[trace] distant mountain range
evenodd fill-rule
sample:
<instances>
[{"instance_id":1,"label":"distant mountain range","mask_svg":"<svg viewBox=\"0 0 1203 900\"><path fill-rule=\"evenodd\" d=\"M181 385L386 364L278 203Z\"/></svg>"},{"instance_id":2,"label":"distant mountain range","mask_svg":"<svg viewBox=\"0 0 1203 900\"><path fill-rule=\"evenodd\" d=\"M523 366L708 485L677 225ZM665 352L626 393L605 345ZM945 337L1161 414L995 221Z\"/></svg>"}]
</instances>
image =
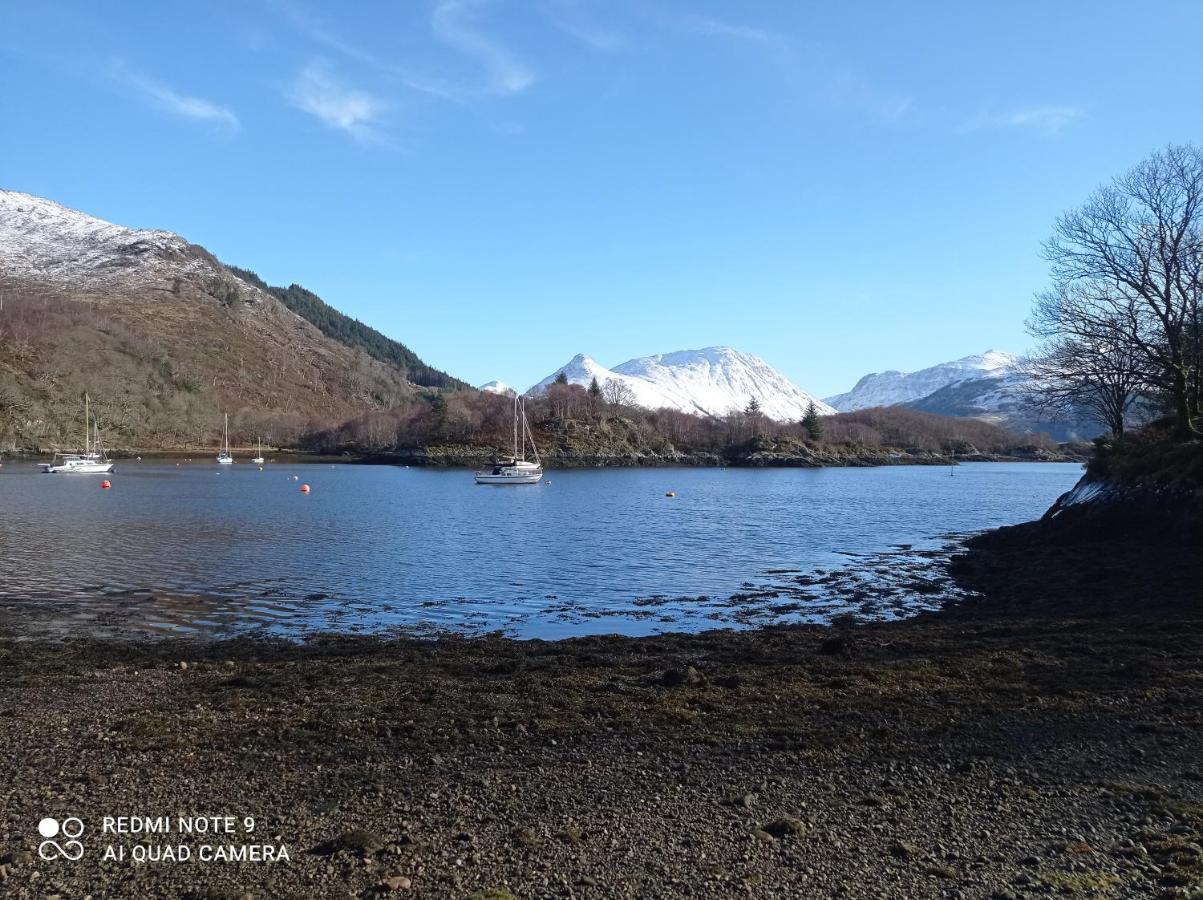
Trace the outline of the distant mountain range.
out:
<instances>
[{"instance_id":1,"label":"distant mountain range","mask_svg":"<svg viewBox=\"0 0 1203 900\"><path fill-rule=\"evenodd\" d=\"M344 315L301 287L273 288L248 271L225 266L207 250L170 231L127 228L25 193L0 190L0 293L5 299L0 321L0 448L72 446L84 391L92 394L93 408L110 443L143 447L206 444L221 432L222 412L229 411L235 442L263 436L265 443L291 440L304 430L398 403L423 388L468 386L425 363L407 347Z\"/></svg>"},{"instance_id":2,"label":"distant mountain range","mask_svg":"<svg viewBox=\"0 0 1203 900\"><path fill-rule=\"evenodd\" d=\"M799 420L812 402L820 414L831 414L836 411L821 400L798 387L758 356L719 346L696 350L687 350L633 359L612 368L606 368L588 356L579 354L530 389L527 393L540 393L562 375L571 383L588 387L595 378L603 389L609 384L616 383L625 387L636 405L652 409L669 408L686 412L717 416L745 409L754 398L765 416L782 421Z\"/></svg>"},{"instance_id":3,"label":"distant mountain range","mask_svg":"<svg viewBox=\"0 0 1203 900\"><path fill-rule=\"evenodd\" d=\"M989 351L908 373L893 370L864 375L850 391L827 398L827 402L841 412L850 412L873 407L900 405L919 410L948 416L979 419L1006 426L1016 431L1046 432L1059 440L1084 440L1102 432L1103 426L1090 412L1083 411L1064 420L1050 421L1033 412L1024 399L1029 380L1018 370L1019 356L1001 351Z\"/></svg>"},{"instance_id":4,"label":"distant mountain range","mask_svg":"<svg viewBox=\"0 0 1203 900\"><path fill-rule=\"evenodd\" d=\"M991 380L1006 379L1013 372L1019 358L1015 355L995 350L988 351L908 373L892 370L864 375L849 392L826 398L826 402L842 413L866 408L904 404L923 399L951 385L968 380Z\"/></svg>"}]
</instances>

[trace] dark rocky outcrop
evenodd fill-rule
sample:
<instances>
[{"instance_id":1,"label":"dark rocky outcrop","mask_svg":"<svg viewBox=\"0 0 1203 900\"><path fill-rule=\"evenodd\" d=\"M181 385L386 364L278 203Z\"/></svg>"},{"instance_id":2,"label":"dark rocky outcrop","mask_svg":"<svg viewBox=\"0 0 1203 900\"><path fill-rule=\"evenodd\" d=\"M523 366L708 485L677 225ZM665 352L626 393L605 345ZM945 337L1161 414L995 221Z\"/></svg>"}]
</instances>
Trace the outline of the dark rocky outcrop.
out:
<instances>
[{"instance_id":1,"label":"dark rocky outcrop","mask_svg":"<svg viewBox=\"0 0 1203 900\"><path fill-rule=\"evenodd\" d=\"M1179 543L1203 542L1203 489L1181 484L1128 484L1087 473L1072 490L1062 495L1036 524L1050 539L1080 541L1106 537L1130 536Z\"/></svg>"}]
</instances>

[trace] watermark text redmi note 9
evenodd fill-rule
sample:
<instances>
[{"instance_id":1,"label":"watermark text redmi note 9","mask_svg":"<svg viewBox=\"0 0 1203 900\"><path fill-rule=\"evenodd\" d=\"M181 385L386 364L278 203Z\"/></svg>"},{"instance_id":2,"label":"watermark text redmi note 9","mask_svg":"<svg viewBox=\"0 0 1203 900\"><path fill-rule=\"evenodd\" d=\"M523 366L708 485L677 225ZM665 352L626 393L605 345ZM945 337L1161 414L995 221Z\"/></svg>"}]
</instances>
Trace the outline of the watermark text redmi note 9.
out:
<instances>
[{"instance_id":1,"label":"watermark text redmi note 9","mask_svg":"<svg viewBox=\"0 0 1203 900\"><path fill-rule=\"evenodd\" d=\"M37 852L44 861L78 862L87 856L109 863L148 864L273 863L290 861L288 847L277 838L266 839L253 816L213 815L135 816L103 816L92 828L99 838L91 851L86 848L83 837L87 827L79 817L43 818L37 827L42 839Z\"/></svg>"}]
</instances>

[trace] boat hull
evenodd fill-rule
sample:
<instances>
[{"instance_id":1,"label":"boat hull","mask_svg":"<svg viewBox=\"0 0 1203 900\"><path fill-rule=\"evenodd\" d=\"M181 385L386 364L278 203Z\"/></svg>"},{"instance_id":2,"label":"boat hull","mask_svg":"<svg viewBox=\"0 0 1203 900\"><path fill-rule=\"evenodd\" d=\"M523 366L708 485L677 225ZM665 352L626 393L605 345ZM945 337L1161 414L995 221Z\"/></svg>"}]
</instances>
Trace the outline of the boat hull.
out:
<instances>
[{"instance_id":1,"label":"boat hull","mask_svg":"<svg viewBox=\"0 0 1203 900\"><path fill-rule=\"evenodd\" d=\"M538 484L542 478L542 471L507 474L496 474L485 472L476 472L475 477L476 484L497 485Z\"/></svg>"},{"instance_id":2,"label":"boat hull","mask_svg":"<svg viewBox=\"0 0 1203 900\"><path fill-rule=\"evenodd\" d=\"M42 464L42 473L53 474L107 474L112 472L115 464L110 463L88 463L72 465L62 465Z\"/></svg>"}]
</instances>

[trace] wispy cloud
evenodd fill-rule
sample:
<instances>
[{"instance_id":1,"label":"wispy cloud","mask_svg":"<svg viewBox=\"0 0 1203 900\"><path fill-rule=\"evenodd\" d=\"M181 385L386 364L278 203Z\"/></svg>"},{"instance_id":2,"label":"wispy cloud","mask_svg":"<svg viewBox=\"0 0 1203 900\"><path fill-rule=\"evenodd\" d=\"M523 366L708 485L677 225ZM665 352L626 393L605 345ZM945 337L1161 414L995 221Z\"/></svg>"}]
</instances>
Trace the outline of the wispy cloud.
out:
<instances>
[{"instance_id":1,"label":"wispy cloud","mask_svg":"<svg viewBox=\"0 0 1203 900\"><path fill-rule=\"evenodd\" d=\"M288 89L288 98L294 106L316 117L329 127L344 131L361 142L377 142L383 139L379 129L381 117L388 107L384 101L368 92L347 86L338 80L323 61L313 61L299 72Z\"/></svg>"},{"instance_id":2,"label":"wispy cloud","mask_svg":"<svg viewBox=\"0 0 1203 900\"><path fill-rule=\"evenodd\" d=\"M961 131L974 131L990 129L1018 128L1034 130L1051 137L1061 134L1066 128L1089 117L1088 111L1079 107L1066 105L1047 105L1013 109L1002 112L983 111L968 119L962 126Z\"/></svg>"},{"instance_id":3,"label":"wispy cloud","mask_svg":"<svg viewBox=\"0 0 1203 900\"><path fill-rule=\"evenodd\" d=\"M278 12L294 29L327 48L357 61L379 68L384 65L375 55L354 44L344 40L332 30L326 22L299 5L287 0L270 0L270 6Z\"/></svg>"},{"instance_id":4,"label":"wispy cloud","mask_svg":"<svg viewBox=\"0 0 1203 900\"><path fill-rule=\"evenodd\" d=\"M434 8L431 21L433 32L438 39L478 62L487 72L489 92L500 94L518 94L529 88L536 80L535 74L507 48L482 29L479 23L479 12L486 5L484 0L441 0Z\"/></svg>"},{"instance_id":5,"label":"wispy cloud","mask_svg":"<svg viewBox=\"0 0 1203 900\"><path fill-rule=\"evenodd\" d=\"M463 102L462 92L450 85L417 75L405 67L386 60L359 45L344 39L327 22L291 0L272 0L271 5L292 28L315 43L348 59L369 67L400 82L404 87L417 92L457 102Z\"/></svg>"},{"instance_id":6,"label":"wispy cloud","mask_svg":"<svg viewBox=\"0 0 1203 900\"><path fill-rule=\"evenodd\" d=\"M768 45L783 46L789 43L789 37L769 29L731 22L711 17L691 14L679 17L680 24L685 28L699 35L732 39L739 41Z\"/></svg>"},{"instance_id":7,"label":"wispy cloud","mask_svg":"<svg viewBox=\"0 0 1203 900\"><path fill-rule=\"evenodd\" d=\"M745 46L778 69L787 80L797 85L799 91L811 97L814 102L834 108L859 112L883 122L895 122L906 116L915 106L915 99L907 94L882 88L871 83L860 70L832 48L799 40L789 34L763 26L691 13L685 14L652 5L644 10L663 26L683 33Z\"/></svg>"},{"instance_id":8,"label":"wispy cloud","mask_svg":"<svg viewBox=\"0 0 1203 900\"><path fill-rule=\"evenodd\" d=\"M812 66L812 79L816 83L821 97L826 103L841 108L859 110L885 123L892 123L902 119L912 112L916 104L914 96L880 88L870 83L866 77L852 66L825 54L820 54Z\"/></svg>"},{"instance_id":9,"label":"wispy cloud","mask_svg":"<svg viewBox=\"0 0 1203 900\"><path fill-rule=\"evenodd\" d=\"M581 0L547 0L543 10L551 24L566 34L583 42L595 50L607 52L615 52L624 48L627 42L619 33L599 25L586 9Z\"/></svg>"},{"instance_id":10,"label":"wispy cloud","mask_svg":"<svg viewBox=\"0 0 1203 900\"><path fill-rule=\"evenodd\" d=\"M238 117L228 108L206 99L181 93L167 84L133 68L120 59L113 59L110 64L110 73L118 82L135 91L153 106L166 112L192 120L217 124L236 131L240 125Z\"/></svg>"}]
</instances>

